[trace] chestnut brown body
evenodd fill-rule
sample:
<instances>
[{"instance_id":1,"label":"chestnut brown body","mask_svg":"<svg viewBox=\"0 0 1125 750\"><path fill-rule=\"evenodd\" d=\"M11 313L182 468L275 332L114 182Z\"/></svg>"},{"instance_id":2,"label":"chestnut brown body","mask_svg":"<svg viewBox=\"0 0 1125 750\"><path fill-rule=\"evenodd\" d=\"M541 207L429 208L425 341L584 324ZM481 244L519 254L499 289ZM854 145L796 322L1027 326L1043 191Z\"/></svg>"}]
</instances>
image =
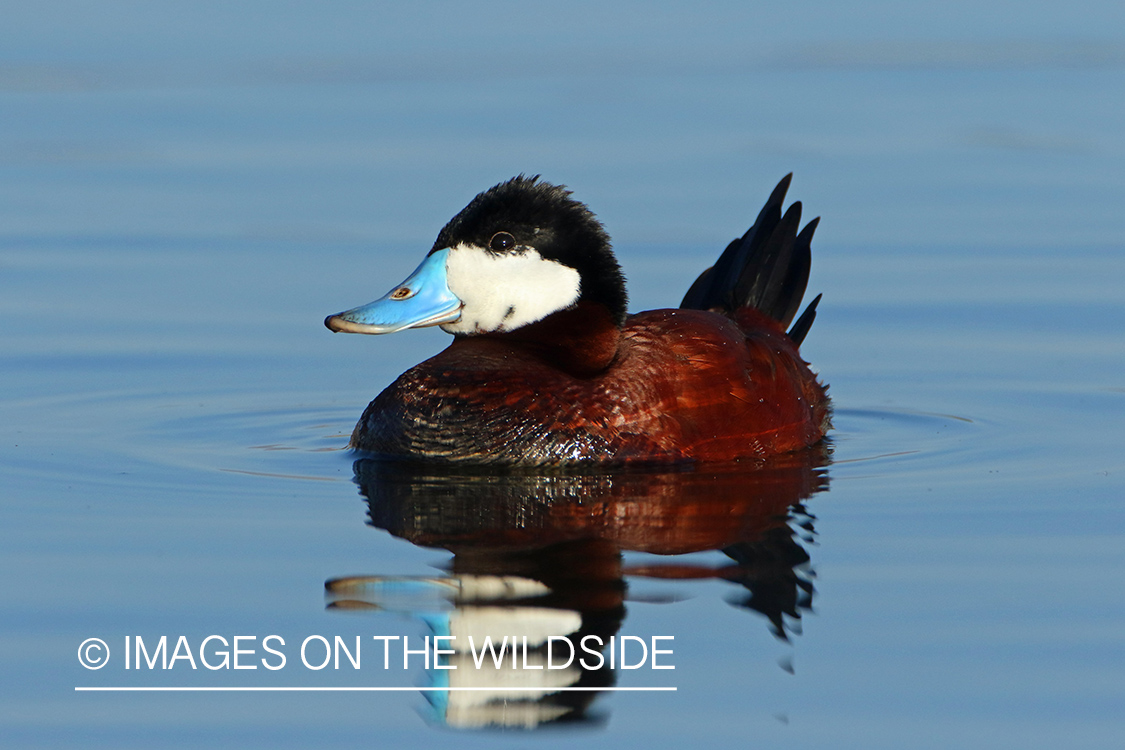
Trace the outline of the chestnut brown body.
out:
<instances>
[{"instance_id":1,"label":"chestnut brown body","mask_svg":"<svg viewBox=\"0 0 1125 750\"><path fill-rule=\"evenodd\" d=\"M650 311L630 316L621 329L595 308L580 307L511 333L458 337L446 350L407 371L371 402L357 425L350 445L377 454L456 462L521 465L569 464L576 461L608 464L730 461L778 454L810 446L822 439L828 427L830 407L826 393L779 324L750 308L739 310L734 320L715 312L675 309Z\"/></svg>"}]
</instances>

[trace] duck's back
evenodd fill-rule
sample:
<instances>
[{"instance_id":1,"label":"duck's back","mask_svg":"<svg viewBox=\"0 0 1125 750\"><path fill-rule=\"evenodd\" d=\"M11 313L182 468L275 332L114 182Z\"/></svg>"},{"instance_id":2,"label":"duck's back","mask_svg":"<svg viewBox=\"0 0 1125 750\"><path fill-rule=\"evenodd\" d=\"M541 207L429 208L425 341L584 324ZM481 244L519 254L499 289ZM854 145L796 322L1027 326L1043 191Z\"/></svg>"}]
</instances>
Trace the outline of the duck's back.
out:
<instances>
[{"instance_id":1,"label":"duck's back","mask_svg":"<svg viewBox=\"0 0 1125 750\"><path fill-rule=\"evenodd\" d=\"M378 454L445 461L519 465L547 465L582 461L602 463L663 463L685 461L724 461L770 455L804 448L820 440L828 426L828 403L824 390L799 356L796 346L777 323L752 309L742 310L732 319L711 311L656 310L631 316L621 330L613 361L596 375L574 374L518 342L489 337L460 337L444 351L403 374L369 405L352 435L352 447Z\"/></svg>"}]
</instances>

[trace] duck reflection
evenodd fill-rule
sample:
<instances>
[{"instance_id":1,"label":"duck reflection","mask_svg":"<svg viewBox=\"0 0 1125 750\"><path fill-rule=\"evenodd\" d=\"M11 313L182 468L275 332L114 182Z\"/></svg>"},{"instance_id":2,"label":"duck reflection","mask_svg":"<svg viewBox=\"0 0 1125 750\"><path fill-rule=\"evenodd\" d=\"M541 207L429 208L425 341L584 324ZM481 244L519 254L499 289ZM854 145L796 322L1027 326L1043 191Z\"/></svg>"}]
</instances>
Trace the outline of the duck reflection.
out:
<instances>
[{"instance_id":1,"label":"duck reflection","mask_svg":"<svg viewBox=\"0 0 1125 750\"><path fill-rule=\"evenodd\" d=\"M426 691L438 722L457 727L533 727L563 722L596 721L588 709L600 690L614 685L621 666L668 645L619 635L624 618L628 576L670 580L722 579L738 585L731 603L763 614L775 636L784 640L799 632L801 613L810 609L814 588L805 544L813 540L813 520L802 501L827 487L826 447L753 464L704 470L600 473L499 473L361 459L354 464L356 480L368 502L370 524L421 546L442 548L454 553L446 576L426 578L368 576L333 579L325 583L330 609L378 609L407 613L425 621L436 635L455 636L443 642L445 662L459 669L430 669L432 687L474 687L471 691ZM710 550L721 550L731 562L714 565L674 560L625 565L623 551L672 556Z\"/></svg>"}]
</instances>

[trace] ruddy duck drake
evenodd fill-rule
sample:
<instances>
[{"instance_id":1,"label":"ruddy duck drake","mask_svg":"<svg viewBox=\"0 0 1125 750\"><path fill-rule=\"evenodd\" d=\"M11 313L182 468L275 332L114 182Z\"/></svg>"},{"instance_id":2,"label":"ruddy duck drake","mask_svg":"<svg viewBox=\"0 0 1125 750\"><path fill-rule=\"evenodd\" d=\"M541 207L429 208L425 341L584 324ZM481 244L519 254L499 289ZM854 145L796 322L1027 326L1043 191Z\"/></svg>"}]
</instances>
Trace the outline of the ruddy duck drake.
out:
<instances>
[{"instance_id":1,"label":"ruddy duck drake","mask_svg":"<svg viewBox=\"0 0 1125 750\"><path fill-rule=\"evenodd\" d=\"M445 462L516 465L630 464L728 461L769 456L805 448L821 440L829 426L830 406L826 391L797 352L813 321L819 295L792 324L807 285L816 218L799 231L801 203L780 210L792 175L778 184L752 227L693 283L679 307L628 315L624 280L607 235L597 218L565 188L521 175L479 194L442 229L426 258L408 279L377 301L326 318L325 325L332 331L379 334L436 325L455 336L448 348L404 373L370 403L352 433L351 448L384 456Z\"/></svg>"}]
</instances>

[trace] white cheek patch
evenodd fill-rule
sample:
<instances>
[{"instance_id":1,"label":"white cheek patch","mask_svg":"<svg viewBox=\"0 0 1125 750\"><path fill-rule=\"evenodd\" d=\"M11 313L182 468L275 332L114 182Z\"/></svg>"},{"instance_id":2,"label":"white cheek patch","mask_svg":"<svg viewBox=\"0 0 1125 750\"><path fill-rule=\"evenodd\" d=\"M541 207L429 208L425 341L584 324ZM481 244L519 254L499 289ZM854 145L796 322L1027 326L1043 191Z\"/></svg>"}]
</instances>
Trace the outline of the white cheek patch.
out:
<instances>
[{"instance_id":1,"label":"white cheek patch","mask_svg":"<svg viewBox=\"0 0 1125 750\"><path fill-rule=\"evenodd\" d=\"M580 295L580 275L576 270L557 262L544 259L533 248L518 254L495 254L475 245L459 244L450 250L447 261L447 282L449 290L463 302L460 320L440 326L447 332L457 334L509 331L540 320L575 303Z\"/></svg>"}]
</instances>

